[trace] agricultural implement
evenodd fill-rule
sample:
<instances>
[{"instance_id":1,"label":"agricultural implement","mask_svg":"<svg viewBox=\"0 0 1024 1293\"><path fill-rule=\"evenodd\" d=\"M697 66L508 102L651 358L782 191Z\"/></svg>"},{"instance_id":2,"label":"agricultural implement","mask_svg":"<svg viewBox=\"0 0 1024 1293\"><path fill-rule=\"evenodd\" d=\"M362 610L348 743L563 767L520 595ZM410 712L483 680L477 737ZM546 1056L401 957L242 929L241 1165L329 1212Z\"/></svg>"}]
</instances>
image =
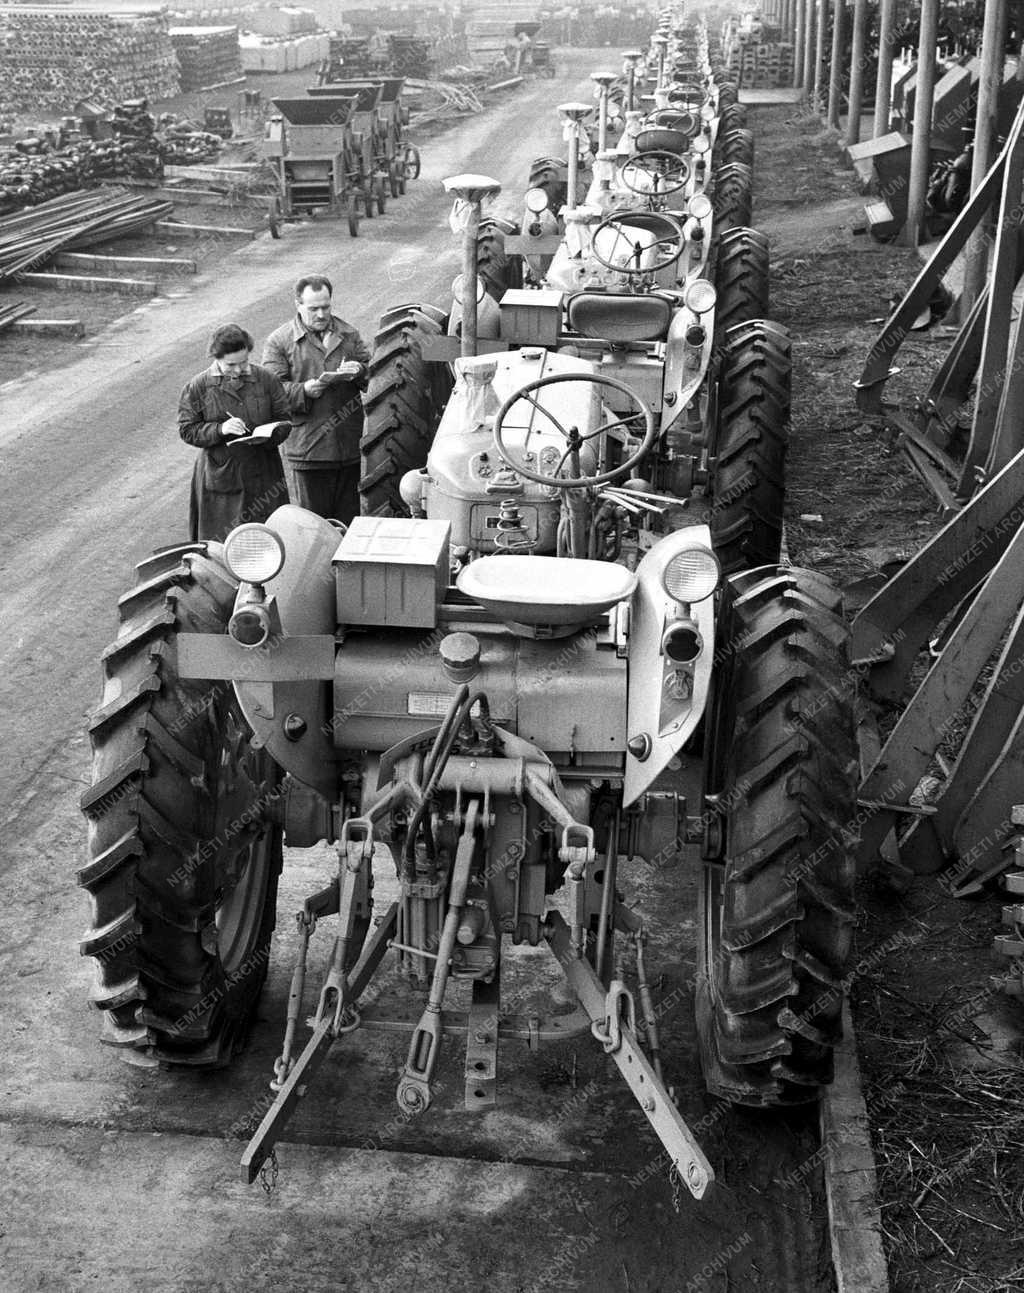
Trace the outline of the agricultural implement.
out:
<instances>
[{"instance_id":1,"label":"agricultural implement","mask_svg":"<svg viewBox=\"0 0 1024 1293\"><path fill-rule=\"evenodd\" d=\"M392 199L405 193L408 180L418 178L420 171L419 151L407 139L404 131L410 117L400 98L405 78L391 77L378 80L345 80L321 84L307 89L307 94L312 97L357 94L359 98L353 128L362 132L369 145L368 163L372 161L373 170L378 179L378 197L386 179Z\"/></svg>"},{"instance_id":2,"label":"agricultural implement","mask_svg":"<svg viewBox=\"0 0 1024 1293\"><path fill-rule=\"evenodd\" d=\"M279 208L271 214L271 232L277 219L295 219L301 212L345 213L352 237L358 236L361 215L373 216L376 198L372 185L372 171L367 169L361 141L355 132L353 123L359 98L353 96L272 100L275 112L267 124L264 153L274 166L279 192Z\"/></svg>"},{"instance_id":3,"label":"agricultural implement","mask_svg":"<svg viewBox=\"0 0 1024 1293\"><path fill-rule=\"evenodd\" d=\"M154 556L120 604L121 632L104 657L104 698L92 721L93 783L82 799L89 822L89 858L79 875L92 900L92 926L81 946L97 963L93 995L107 1041L173 1065L224 1066L243 1042L266 974L283 848L335 843L338 865L301 907L285 1031L272 1082L276 1098L242 1157L243 1180L254 1180L332 1047L360 1029L406 1030L410 1043L395 1089L403 1116L424 1116L437 1096L437 1065L446 1037L464 1041L466 1108L494 1106L499 1045L514 1039L535 1046L586 1037L615 1063L668 1155L672 1177L700 1199L715 1175L665 1083L678 1059L662 1045L644 922L619 891L640 858L692 866L700 876L696 1004L702 1065L710 1092L761 1109L811 1101L831 1078L852 920L852 864L841 825L853 815L854 743L846 633L836 592L818 575L780 565L782 462L788 413L788 344L777 326L748 318L722 332L714 326L715 290L703 279L673 290L655 286L660 238L615 262L603 290L505 290L495 336L479 337L481 207L499 186L483 175L447 181L464 219L462 307L402 306L383 315L371 363L361 487L365 512L346 531L291 504L215 543L186 544ZM575 1004L538 1018L508 1012L501 971L522 947L546 947ZM304 1035L307 959L315 931L333 926L329 965ZM410 1014L382 1019L368 999L375 980L417 1001Z\"/></svg>"}]
</instances>

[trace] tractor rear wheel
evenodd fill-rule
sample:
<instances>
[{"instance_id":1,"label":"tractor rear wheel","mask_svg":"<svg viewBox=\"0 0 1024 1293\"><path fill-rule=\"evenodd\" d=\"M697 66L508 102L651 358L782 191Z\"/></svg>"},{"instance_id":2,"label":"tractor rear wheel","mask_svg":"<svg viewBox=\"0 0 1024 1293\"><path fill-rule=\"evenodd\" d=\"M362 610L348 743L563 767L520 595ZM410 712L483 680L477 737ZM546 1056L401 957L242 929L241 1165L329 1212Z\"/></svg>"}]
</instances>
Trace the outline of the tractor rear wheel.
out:
<instances>
[{"instance_id":1,"label":"tractor rear wheel","mask_svg":"<svg viewBox=\"0 0 1024 1293\"><path fill-rule=\"evenodd\" d=\"M752 225L752 173L750 168L738 163L731 163L719 169L715 175L712 199L714 216L713 225L715 233L721 234L734 227Z\"/></svg>"},{"instance_id":2,"label":"tractor rear wheel","mask_svg":"<svg viewBox=\"0 0 1024 1293\"><path fill-rule=\"evenodd\" d=\"M767 318L769 314L769 244L767 236L759 231L743 227L736 227L723 234L718 243L715 276L715 285L717 296L715 319L716 332L720 337L735 324Z\"/></svg>"},{"instance_id":3,"label":"tractor rear wheel","mask_svg":"<svg viewBox=\"0 0 1024 1293\"><path fill-rule=\"evenodd\" d=\"M719 123L719 135L737 128L742 129L747 127L747 113L745 105L736 102L723 108L720 114Z\"/></svg>"},{"instance_id":4,"label":"tractor rear wheel","mask_svg":"<svg viewBox=\"0 0 1024 1293\"><path fill-rule=\"evenodd\" d=\"M718 385L718 424L715 442L710 525L713 547L726 574L780 561L785 490L785 462L789 432L791 347L787 333L777 326L757 321L732 328L725 336L725 352Z\"/></svg>"},{"instance_id":5,"label":"tractor rear wheel","mask_svg":"<svg viewBox=\"0 0 1024 1293\"><path fill-rule=\"evenodd\" d=\"M375 344L369 367L369 385L364 397L365 423L361 446L361 510L364 515L405 516L409 513L398 492L401 479L406 472L423 466L453 384L450 370L446 364L426 361L421 353L424 340L444 333L444 325L419 307L411 305L387 314L375 338Z\"/></svg>"},{"instance_id":6,"label":"tractor rear wheel","mask_svg":"<svg viewBox=\"0 0 1024 1293\"><path fill-rule=\"evenodd\" d=\"M854 865L850 850L857 768L847 630L838 592L820 576L800 569L766 568L730 580L725 643L736 644L716 691L711 727L710 782L724 836L723 858L705 864L699 927L697 1016L702 1065L708 1090L735 1103L762 1107L812 1102L832 1077L834 1045L840 1036L844 983L852 936Z\"/></svg>"},{"instance_id":7,"label":"tractor rear wheel","mask_svg":"<svg viewBox=\"0 0 1024 1293\"><path fill-rule=\"evenodd\" d=\"M480 229L477 241L477 255L478 275L494 300L499 302L507 289L522 287L522 263L520 257L508 254L505 250L505 235L519 232L505 222L486 220Z\"/></svg>"},{"instance_id":8,"label":"tractor rear wheel","mask_svg":"<svg viewBox=\"0 0 1024 1293\"><path fill-rule=\"evenodd\" d=\"M280 773L265 751L255 750L231 684L183 678L178 673L178 644L183 634L225 632L238 584L223 561L221 545L209 542L172 549L139 567L141 582L120 599L120 633L103 655L104 688L101 704L89 723L93 751L92 784L80 801L88 820L88 861L77 874L91 898L92 922L80 948L95 959L96 979L90 999L104 1014L103 1040L176 1064L209 1067L225 1066L243 1042L267 972L282 857L282 829L268 819L279 794Z\"/></svg>"},{"instance_id":9,"label":"tractor rear wheel","mask_svg":"<svg viewBox=\"0 0 1024 1293\"><path fill-rule=\"evenodd\" d=\"M715 149L717 165L723 166L733 163L739 163L753 169L754 161L754 142L753 133L748 129L732 128L718 135Z\"/></svg>"}]
</instances>

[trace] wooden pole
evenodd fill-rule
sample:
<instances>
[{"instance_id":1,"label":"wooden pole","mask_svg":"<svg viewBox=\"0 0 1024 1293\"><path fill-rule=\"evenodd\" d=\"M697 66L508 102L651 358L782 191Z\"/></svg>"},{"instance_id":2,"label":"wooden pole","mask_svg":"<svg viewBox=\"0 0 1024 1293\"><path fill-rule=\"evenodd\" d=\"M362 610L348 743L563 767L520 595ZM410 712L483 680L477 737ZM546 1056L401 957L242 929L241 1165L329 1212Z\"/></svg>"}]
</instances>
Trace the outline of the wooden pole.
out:
<instances>
[{"instance_id":1,"label":"wooden pole","mask_svg":"<svg viewBox=\"0 0 1024 1293\"><path fill-rule=\"evenodd\" d=\"M889 132L891 105L891 91L893 56L893 40L895 9L895 0L881 0L879 14L879 40L873 130L873 137L877 138Z\"/></svg>"},{"instance_id":2,"label":"wooden pole","mask_svg":"<svg viewBox=\"0 0 1024 1293\"><path fill-rule=\"evenodd\" d=\"M804 52L807 36L807 20L810 0L797 0L793 58L793 88L799 88L805 84L804 71Z\"/></svg>"},{"instance_id":3,"label":"wooden pole","mask_svg":"<svg viewBox=\"0 0 1024 1293\"><path fill-rule=\"evenodd\" d=\"M806 0L806 26L803 56L803 73L802 82L806 98L812 96L815 90L815 73L816 15L816 0Z\"/></svg>"},{"instance_id":4,"label":"wooden pole","mask_svg":"<svg viewBox=\"0 0 1024 1293\"><path fill-rule=\"evenodd\" d=\"M851 47L849 109L845 139L847 145L857 144L860 139L860 123L863 95L865 46L867 19L867 0L854 0L853 26Z\"/></svg>"},{"instance_id":5,"label":"wooden pole","mask_svg":"<svg viewBox=\"0 0 1024 1293\"><path fill-rule=\"evenodd\" d=\"M817 30L815 46L814 109L818 112L822 111L824 100L824 48L828 9L828 0L818 0Z\"/></svg>"},{"instance_id":6,"label":"wooden pole","mask_svg":"<svg viewBox=\"0 0 1024 1293\"><path fill-rule=\"evenodd\" d=\"M939 0L921 0L916 92L910 166L907 217L900 241L907 246L916 247L921 239L930 162L931 123L934 101Z\"/></svg>"},{"instance_id":7,"label":"wooden pole","mask_svg":"<svg viewBox=\"0 0 1024 1293\"><path fill-rule=\"evenodd\" d=\"M827 116L827 125L838 130L841 124L842 96L842 65L841 61L845 7L844 0L833 0L833 24Z\"/></svg>"},{"instance_id":8,"label":"wooden pole","mask_svg":"<svg viewBox=\"0 0 1024 1293\"><path fill-rule=\"evenodd\" d=\"M1005 29L1007 13L1007 0L988 0L985 5L971 179L971 193L975 191L989 169L993 158L995 130L1004 61ZM960 304L961 318L965 317L981 291L986 277L991 221L983 220L971 236L964 253L964 278Z\"/></svg>"}]
</instances>

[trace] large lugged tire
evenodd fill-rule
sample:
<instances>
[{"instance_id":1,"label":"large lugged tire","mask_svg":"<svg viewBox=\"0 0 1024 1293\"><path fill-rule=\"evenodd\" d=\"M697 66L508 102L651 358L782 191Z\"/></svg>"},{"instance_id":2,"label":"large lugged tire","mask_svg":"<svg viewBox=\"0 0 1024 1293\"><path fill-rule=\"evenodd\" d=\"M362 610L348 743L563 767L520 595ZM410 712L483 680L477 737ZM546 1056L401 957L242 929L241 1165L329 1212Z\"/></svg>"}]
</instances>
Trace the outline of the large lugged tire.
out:
<instances>
[{"instance_id":1,"label":"large lugged tire","mask_svg":"<svg viewBox=\"0 0 1024 1293\"><path fill-rule=\"evenodd\" d=\"M714 215L713 227L715 232L720 235L737 226L752 226L752 173L749 168L738 163L731 163L716 171L712 198Z\"/></svg>"},{"instance_id":2,"label":"large lugged tire","mask_svg":"<svg viewBox=\"0 0 1024 1293\"><path fill-rule=\"evenodd\" d=\"M745 105L736 102L725 107L720 111L719 124L719 136L733 129L745 129L747 124L747 113Z\"/></svg>"},{"instance_id":3,"label":"large lugged tire","mask_svg":"<svg viewBox=\"0 0 1024 1293\"><path fill-rule=\"evenodd\" d=\"M751 130L735 127L718 134L715 150L716 155L715 159L716 165L721 166L732 164L741 164L753 169L754 161L754 138Z\"/></svg>"},{"instance_id":4,"label":"large lugged tire","mask_svg":"<svg viewBox=\"0 0 1024 1293\"><path fill-rule=\"evenodd\" d=\"M712 481L712 509L710 521L713 547L726 574L780 561L785 487L785 462L789 433L791 370L791 349L788 334L779 326L758 321L729 330L725 338L725 353L719 379L718 414Z\"/></svg>"},{"instance_id":5,"label":"large lugged tire","mask_svg":"<svg viewBox=\"0 0 1024 1293\"><path fill-rule=\"evenodd\" d=\"M250 747L249 733L230 684L180 678L177 647L182 634L224 632L238 585L222 559L222 546L210 542L171 550L138 567L141 582L119 601L120 633L103 655L104 688L100 707L89 722L93 754L92 784L80 801L89 821L87 863L78 872L79 882L91 895L92 923L80 949L95 959L96 978L91 1000L104 1014L103 1039L174 1064L225 1066L243 1041L267 971L282 855L281 828L268 820L278 795L279 771L266 754Z\"/></svg>"},{"instance_id":6,"label":"large lugged tire","mask_svg":"<svg viewBox=\"0 0 1024 1293\"><path fill-rule=\"evenodd\" d=\"M424 360L422 353L423 340L444 333L444 325L422 308L412 305L386 315L376 336L369 369L369 385L364 397L365 421L361 447L360 505L363 515L408 516L408 511L399 494L400 479L407 471L424 466L445 405L452 388L452 376L447 364Z\"/></svg>"},{"instance_id":7,"label":"large lugged tire","mask_svg":"<svg viewBox=\"0 0 1024 1293\"><path fill-rule=\"evenodd\" d=\"M723 860L706 864L702 896L697 993L698 1028L705 1079L711 1092L740 1104L766 1106L811 1102L831 1079L833 1048L841 1033L843 982L851 946L854 872L850 834L855 809L856 761L848 640L838 593L822 578L804 570L768 568L733 578L725 648L731 652L717 689L713 758L725 836Z\"/></svg>"},{"instance_id":8,"label":"large lugged tire","mask_svg":"<svg viewBox=\"0 0 1024 1293\"><path fill-rule=\"evenodd\" d=\"M548 209L556 214L568 200L567 177L568 166L566 160L547 157L534 159L530 168L528 188L541 188L548 196Z\"/></svg>"},{"instance_id":9,"label":"large lugged tire","mask_svg":"<svg viewBox=\"0 0 1024 1293\"><path fill-rule=\"evenodd\" d=\"M477 241L477 255L478 275L484 283L486 290L496 301L500 301L506 289L522 287L522 262L520 257L509 255L505 250L505 236L510 233L515 234L519 231L507 222L488 219L482 222Z\"/></svg>"},{"instance_id":10,"label":"large lugged tire","mask_svg":"<svg viewBox=\"0 0 1024 1293\"><path fill-rule=\"evenodd\" d=\"M716 300L715 315L715 329L719 337L736 324L769 317L769 286L770 262L768 237L759 231L743 227L736 227L726 232L718 241L715 275Z\"/></svg>"}]
</instances>

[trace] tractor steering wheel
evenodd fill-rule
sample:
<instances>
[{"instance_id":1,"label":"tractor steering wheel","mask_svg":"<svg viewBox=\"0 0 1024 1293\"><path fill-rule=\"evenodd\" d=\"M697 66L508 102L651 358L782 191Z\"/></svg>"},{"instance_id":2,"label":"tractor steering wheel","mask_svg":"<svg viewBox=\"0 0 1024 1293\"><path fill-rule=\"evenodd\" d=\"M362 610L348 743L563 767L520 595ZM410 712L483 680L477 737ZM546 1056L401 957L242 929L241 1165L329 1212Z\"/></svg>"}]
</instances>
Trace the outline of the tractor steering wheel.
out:
<instances>
[{"instance_id":1,"label":"tractor steering wheel","mask_svg":"<svg viewBox=\"0 0 1024 1293\"><path fill-rule=\"evenodd\" d=\"M652 410L646 402L621 381L604 375L587 373L559 373L542 377L526 384L505 400L495 419L493 430L493 444L502 461L518 475L536 483L565 490L589 488L607 484L628 475L651 451L657 435L657 428ZM556 471L568 460L575 472L579 473L579 449L581 445L604 433L643 417L645 426L643 441L639 447L628 459L610 470L590 476L575 474L569 477L542 474L522 465L511 457L504 443L503 436L505 418L513 406L524 399L547 419L566 440L567 446ZM626 395L638 412L606 423L582 434L574 426L566 430L552 412L542 406L532 393L545 387L568 382L586 383L605 387Z\"/></svg>"},{"instance_id":2,"label":"tractor steering wheel","mask_svg":"<svg viewBox=\"0 0 1024 1293\"><path fill-rule=\"evenodd\" d=\"M685 158L664 150L653 150L632 155L622 165L619 172L623 183L630 191L647 198L664 196L678 191L684 187L690 175L689 163ZM630 182L630 175L634 175L637 182ZM675 176L675 182L670 182Z\"/></svg>"},{"instance_id":3,"label":"tractor steering wheel","mask_svg":"<svg viewBox=\"0 0 1024 1293\"><path fill-rule=\"evenodd\" d=\"M686 235L680 223L668 213L645 211L639 212L618 212L604 219L593 231L591 239L591 251L595 259L603 266L633 278L655 272L676 263L686 246ZM644 224L653 223L663 226L666 235L644 245L636 239ZM598 236L604 230L612 230L617 235L607 259L597 251ZM616 263L612 258L622 242L633 261L633 265ZM642 268L640 262L644 254L655 251L656 259L654 264ZM656 229L648 231L657 233Z\"/></svg>"}]
</instances>

